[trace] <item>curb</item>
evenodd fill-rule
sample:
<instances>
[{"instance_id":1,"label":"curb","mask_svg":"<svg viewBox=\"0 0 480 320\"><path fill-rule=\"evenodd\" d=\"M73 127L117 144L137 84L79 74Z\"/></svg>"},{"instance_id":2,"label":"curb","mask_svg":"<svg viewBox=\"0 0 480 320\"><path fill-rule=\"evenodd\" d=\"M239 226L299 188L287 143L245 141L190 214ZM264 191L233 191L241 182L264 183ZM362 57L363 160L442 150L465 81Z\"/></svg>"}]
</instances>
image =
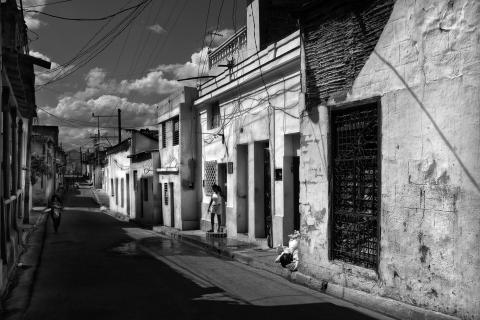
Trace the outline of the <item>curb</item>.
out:
<instances>
[{"instance_id":1,"label":"curb","mask_svg":"<svg viewBox=\"0 0 480 320\"><path fill-rule=\"evenodd\" d=\"M129 217L111 210L103 205L102 204L97 194L96 189L92 187L90 190L91 190L94 197L94 200L96 204L100 207L100 212L104 213L114 218L119 221L124 222L128 222L130 221ZM103 207L104 209L101 208Z\"/></svg>"},{"instance_id":2,"label":"curb","mask_svg":"<svg viewBox=\"0 0 480 320\"><path fill-rule=\"evenodd\" d=\"M257 261L248 254L226 248L219 248L209 243L206 243L182 234L178 231L168 231L160 229L154 231L173 239L189 243L202 248L214 254L232 259L257 269L263 270L283 277L292 282L309 288L314 290L359 306L395 319L418 320L460 320L460 318L429 310L424 309L391 299L379 296L375 296L365 292L345 287L309 276L297 271L291 272L279 266L274 266Z\"/></svg>"}]
</instances>

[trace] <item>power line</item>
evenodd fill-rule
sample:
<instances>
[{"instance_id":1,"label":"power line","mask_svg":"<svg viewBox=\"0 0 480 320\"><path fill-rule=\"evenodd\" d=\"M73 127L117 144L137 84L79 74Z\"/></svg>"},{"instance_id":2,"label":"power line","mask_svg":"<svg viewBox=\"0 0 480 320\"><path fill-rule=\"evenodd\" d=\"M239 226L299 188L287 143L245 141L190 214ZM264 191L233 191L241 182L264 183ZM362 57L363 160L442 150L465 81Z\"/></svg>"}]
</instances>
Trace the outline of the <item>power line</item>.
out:
<instances>
[{"instance_id":1,"label":"power line","mask_svg":"<svg viewBox=\"0 0 480 320\"><path fill-rule=\"evenodd\" d=\"M130 10L135 9L139 7L149 0L144 0L140 3L135 5L121 10L109 15L103 17L95 18L78 18L64 17L51 14L42 11L36 10L25 10L25 12L41 14L54 18L61 19L61 20L78 21L100 21L109 19L114 17L120 14Z\"/></svg>"},{"instance_id":2,"label":"power line","mask_svg":"<svg viewBox=\"0 0 480 320\"><path fill-rule=\"evenodd\" d=\"M202 51L205 46L206 42L206 38L208 25L208 19L209 17L212 0L209 0L208 9L207 7L207 12L204 29L204 33L202 41ZM200 69L202 58L202 53L201 51L199 64L197 72L197 76L200 76Z\"/></svg>"},{"instance_id":3,"label":"power line","mask_svg":"<svg viewBox=\"0 0 480 320\"><path fill-rule=\"evenodd\" d=\"M23 8L25 9L37 7L42 7L46 6L59 4L67 2L70 2L74 0L61 0L63 1L59 1L48 3L35 5L24 7Z\"/></svg>"},{"instance_id":4,"label":"power line","mask_svg":"<svg viewBox=\"0 0 480 320\"><path fill-rule=\"evenodd\" d=\"M63 73L61 72L48 82L36 88L41 87L63 79L69 76L88 63L95 58L107 48L108 48L113 41L141 14L151 2L153 0L147 0L142 3L143 7L138 7L128 16L123 19L100 39L88 48L80 52L73 58L69 62L58 67L56 71L62 68L66 68L76 60L82 60L79 64L75 65L69 70ZM89 42L101 31L99 30Z\"/></svg>"}]
</instances>

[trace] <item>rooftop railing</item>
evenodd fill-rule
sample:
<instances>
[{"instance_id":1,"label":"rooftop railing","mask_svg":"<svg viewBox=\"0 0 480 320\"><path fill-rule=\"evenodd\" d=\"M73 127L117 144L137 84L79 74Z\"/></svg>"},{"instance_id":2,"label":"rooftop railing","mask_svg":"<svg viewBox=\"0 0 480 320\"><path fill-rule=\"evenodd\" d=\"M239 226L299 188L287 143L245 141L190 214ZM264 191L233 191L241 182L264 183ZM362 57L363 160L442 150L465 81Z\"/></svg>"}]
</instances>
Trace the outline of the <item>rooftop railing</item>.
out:
<instances>
[{"instance_id":1,"label":"rooftop railing","mask_svg":"<svg viewBox=\"0 0 480 320\"><path fill-rule=\"evenodd\" d=\"M233 35L226 41L213 51L209 52L208 56L209 60L209 69L216 65L220 62L224 60L233 56L233 54L237 52L243 48L247 46L247 30L245 25Z\"/></svg>"}]
</instances>

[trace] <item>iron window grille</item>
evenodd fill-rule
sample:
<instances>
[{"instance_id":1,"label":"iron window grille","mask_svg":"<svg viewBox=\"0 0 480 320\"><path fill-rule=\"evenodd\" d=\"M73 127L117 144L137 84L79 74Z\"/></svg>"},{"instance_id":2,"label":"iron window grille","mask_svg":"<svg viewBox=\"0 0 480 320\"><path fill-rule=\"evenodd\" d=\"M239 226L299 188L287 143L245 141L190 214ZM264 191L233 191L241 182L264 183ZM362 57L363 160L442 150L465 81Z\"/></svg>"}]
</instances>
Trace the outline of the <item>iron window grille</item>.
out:
<instances>
[{"instance_id":1,"label":"iron window grille","mask_svg":"<svg viewBox=\"0 0 480 320\"><path fill-rule=\"evenodd\" d=\"M347 109L332 110L331 115L332 149L332 183L331 258L368 268L376 269L378 264L379 232L380 199L379 197L380 187L379 152L379 106L376 103Z\"/></svg>"},{"instance_id":2,"label":"iron window grille","mask_svg":"<svg viewBox=\"0 0 480 320\"><path fill-rule=\"evenodd\" d=\"M204 187L205 193L208 197L209 196L213 193L212 186L216 183L217 179L217 162L215 161L207 161L205 162L204 173Z\"/></svg>"},{"instance_id":3,"label":"iron window grille","mask_svg":"<svg viewBox=\"0 0 480 320\"><path fill-rule=\"evenodd\" d=\"M164 204L167 205L168 205L169 200L168 197L168 184L166 183L164 183Z\"/></svg>"},{"instance_id":4,"label":"iron window grille","mask_svg":"<svg viewBox=\"0 0 480 320\"><path fill-rule=\"evenodd\" d=\"M166 140L166 122L162 122L161 124L162 140L162 148L166 148L167 145Z\"/></svg>"},{"instance_id":5,"label":"iron window grille","mask_svg":"<svg viewBox=\"0 0 480 320\"><path fill-rule=\"evenodd\" d=\"M173 144L174 146L179 144L179 130L180 132L179 123L179 118L177 117L172 120L173 122Z\"/></svg>"}]
</instances>

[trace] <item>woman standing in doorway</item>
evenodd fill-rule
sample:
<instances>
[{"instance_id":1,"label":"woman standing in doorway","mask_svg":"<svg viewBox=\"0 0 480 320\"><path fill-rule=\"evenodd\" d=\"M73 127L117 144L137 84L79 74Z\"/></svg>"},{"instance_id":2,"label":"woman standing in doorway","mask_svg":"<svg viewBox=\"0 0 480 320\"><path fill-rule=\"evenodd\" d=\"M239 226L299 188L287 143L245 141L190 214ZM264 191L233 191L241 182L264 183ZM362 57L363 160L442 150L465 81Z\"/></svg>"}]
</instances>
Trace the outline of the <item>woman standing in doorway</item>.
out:
<instances>
[{"instance_id":1,"label":"woman standing in doorway","mask_svg":"<svg viewBox=\"0 0 480 320\"><path fill-rule=\"evenodd\" d=\"M223 210L223 196L221 188L217 185L215 183L213 186L212 184L212 188L213 194L212 192L210 203L208 209L209 214L210 212L211 218L211 229L207 232L214 232L214 224L215 216L217 216L218 225L217 232L220 232L221 228L221 217Z\"/></svg>"}]
</instances>

